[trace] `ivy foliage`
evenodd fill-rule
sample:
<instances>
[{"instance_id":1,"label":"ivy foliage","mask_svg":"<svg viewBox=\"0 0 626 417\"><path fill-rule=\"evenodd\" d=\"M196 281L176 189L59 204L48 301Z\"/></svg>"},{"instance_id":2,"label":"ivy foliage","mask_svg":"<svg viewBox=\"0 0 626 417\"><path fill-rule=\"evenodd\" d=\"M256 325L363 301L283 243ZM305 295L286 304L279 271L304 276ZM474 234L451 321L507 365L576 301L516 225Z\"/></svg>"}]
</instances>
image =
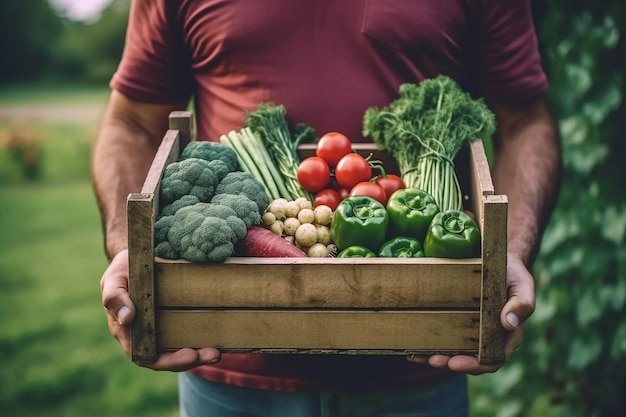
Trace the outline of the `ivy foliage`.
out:
<instances>
[{"instance_id":1,"label":"ivy foliage","mask_svg":"<svg viewBox=\"0 0 626 417\"><path fill-rule=\"evenodd\" d=\"M526 325L523 344L507 365L495 374L478 377L476 384L481 387L474 400L473 416L519 417L535 415L545 417L614 417L626 415L626 232L626 165L623 160L626 155L624 81L626 74L626 4L622 1L590 2L579 0L534 1L538 13L537 30L550 83L550 99L559 124L563 150L563 183L558 204L546 231L534 272L536 280L537 309Z\"/></svg>"}]
</instances>

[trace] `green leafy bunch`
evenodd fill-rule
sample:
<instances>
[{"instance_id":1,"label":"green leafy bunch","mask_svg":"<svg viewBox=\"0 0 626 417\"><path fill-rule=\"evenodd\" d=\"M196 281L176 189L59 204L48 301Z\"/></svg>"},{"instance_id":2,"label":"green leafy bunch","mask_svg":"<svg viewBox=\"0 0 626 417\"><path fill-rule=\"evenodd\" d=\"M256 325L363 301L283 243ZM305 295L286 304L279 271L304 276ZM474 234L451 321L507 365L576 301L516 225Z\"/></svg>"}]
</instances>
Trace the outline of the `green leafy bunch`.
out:
<instances>
[{"instance_id":1,"label":"green leafy bunch","mask_svg":"<svg viewBox=\"0 0 626 417\"><path fill-rule=\"evenodd\" d=\"M465 143L479 139L489 139L493 135L496 125L495 116L481 99L475 99L448 76L441 75L435 78L423 80L419 85L409 83L400 85L399 97L383 109L372 107L366 110L363 120L363 134L367 137L371 137L376 144L397 160L402 178L408 186L421 189L433 195L442 210L462 208L462 195L454 169L454 158Z\"/></svg>"}]
</instances>

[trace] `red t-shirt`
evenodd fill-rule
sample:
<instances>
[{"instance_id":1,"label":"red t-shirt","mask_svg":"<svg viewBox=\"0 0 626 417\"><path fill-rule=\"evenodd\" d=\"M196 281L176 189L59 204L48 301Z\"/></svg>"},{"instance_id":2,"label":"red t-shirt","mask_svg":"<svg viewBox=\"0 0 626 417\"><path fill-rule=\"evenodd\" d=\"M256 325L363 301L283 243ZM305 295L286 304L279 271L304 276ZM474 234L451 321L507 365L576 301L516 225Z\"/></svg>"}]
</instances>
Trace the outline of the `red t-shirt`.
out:
<instances>
[{"instance_id":1,"label":"red t-shirt","mask_svg":"<svg viewBox=\"0 0 626 417\"><path fill-rule=\"evenodd\" d=\"M547 86L539 54L528 1L476 0L259 0L246 2L230 0L133 0L125 50L111 86L134 100L157 103L170 103L194 98L199 140L218 140L219 136L242 127L245 110L253 110L261 101L285 105L290 124L302 122L311 125L320 135L329 131L341 131L356 142L365 141L361 134L363 113L370 106L384 106L397 97L399 85L445 74L472 88L479 88L482 96L493 102L513 102L526 100L544 92ZM381 389L428 382L444 377L446 372L408 362L404 357L396 357L224 354L220 364L198 368L194 372L210 380L257 388L289 390ZM475 64L478 71L470 76L467 70Z\"/></svg>"}]
</instances>

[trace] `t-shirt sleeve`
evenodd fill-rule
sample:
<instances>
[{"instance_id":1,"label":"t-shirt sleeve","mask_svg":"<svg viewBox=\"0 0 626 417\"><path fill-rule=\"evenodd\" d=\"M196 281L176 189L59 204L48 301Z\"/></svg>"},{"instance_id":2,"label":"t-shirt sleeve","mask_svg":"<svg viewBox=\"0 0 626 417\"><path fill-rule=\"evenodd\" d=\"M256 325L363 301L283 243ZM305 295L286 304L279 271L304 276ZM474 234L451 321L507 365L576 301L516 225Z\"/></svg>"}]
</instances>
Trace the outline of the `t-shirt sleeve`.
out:
<instances>
[{"instance_id":1,"label":"t-shirt sleeve","mask_svg":"<svg viewBox=\"0 0 626 417\"><path fill-rule=\"evenodd\" d=\"M547 88L547 79L542 64L529 0L478 0L480 8L479 12L480 26L480 44L482 92L486 98L493 101L510 102L517 102L533 98L545 92Z\"/></svg>"},{"instance_id":2,"label":"t-shirt sleeve","mask_svg":"<svg viewBox=\"0 0 626 417\"><path fill-rule=\"evenodd\" d=\"M177 28L177 9L172 6L175 2L164 0L132 0L124 49L120 63L110 82L110 86L131 98L138 101L156 103L170 103L184 101L190 99L192 86L189 59L183 40L182 34Z\"/></svg>"}]
</instances>

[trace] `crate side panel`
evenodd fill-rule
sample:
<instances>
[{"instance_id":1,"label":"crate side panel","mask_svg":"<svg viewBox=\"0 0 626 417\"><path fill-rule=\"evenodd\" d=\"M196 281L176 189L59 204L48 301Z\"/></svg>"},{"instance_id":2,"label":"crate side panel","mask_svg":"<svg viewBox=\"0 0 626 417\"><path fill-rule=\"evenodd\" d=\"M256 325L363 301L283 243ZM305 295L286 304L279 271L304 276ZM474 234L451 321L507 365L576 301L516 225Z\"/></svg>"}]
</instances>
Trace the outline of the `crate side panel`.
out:
<instances>
[{"instance_id":1,"label":"crate side panel","mask_svg":"<svg viewBox=\"0 0 626 417\"><path fill-rule=\"evenodd\" d=\"M355 264L334 262L313 264L279 263L271 265L226 263L220 264L156 263L158 303L160 307L246 307L403 308L457 308L478 309L480 305L482 264L478 263L414 264Z\"/></svg>"},{"instance_id":2,"label":"crate side panel","mask_svg":"<svg viewBox=\"0 0 626 417\"><path fill-rule=\"evenodd\" d=\"M131 357L133 361L150 362L154 361L157 355L156 344L155 301L153 251L153 242L154 202L152 194L131 194L128 199L127 204L128 229L129 237L129 295L136 308L136 315L131 324Z\"/></svg>"},{"instance_id":3,"label":"crate side panel","mask_svg":"<svg viewBox=\"0 0 626 417\"><path fill-rule=\"evenodd\" d=\"M478 350L478 334L479 316L478 312L363 311L356 312L338 311L310 311L288 310L281 311L245 310L183 311L159 311L158 318L160 324L158 339L162 349L169 350L185 347L199 348L208 346L237 349L270 349L371 350L435 350L474 351Z\"/></svg>"},{"instance_id":4,"label":"crate side panel","mask_svg":"<svg viewBox=\"0 0 626 417\"><path fill-rule=\"evenodd\" d=\"M470 209L474 214L476 220L482 233L485 219L483 200L483 195L492 195L494 191L489 167L483 147L482 141L475 141L470 144L469 173L469 183L471 199L470 200Z\"/></svg>"},{"instance_id":5,"label":"crate side panel","mask_svg":"<svg viewBox=\"0 0 626 417\"><path fill-rule=\"evenodd\" d=\"M494 188L489 165L484 148L482 140L476 140L470 144L470 169L472 172L472 176L475 180L476 184L474 186L476 190L476 194L475 195L477 198L483 195L494 195Z\"/></svg>"},{"instance_id":6,"label":"crate side panel","mask_svg":"<svg viewBox=\"0 0 626 417\"><path fill-rule=\"evenodd\" d=\"M180 136L178 131L172 130L168 130L165 135L158 149L145 180L142 189L142 193L151 194L155 195L155 199L158 203L158 194L160 183L165 167L172 162L176 161L180 154Z\"/></svg>"},{"instance_id":7,"label":"crate side panel","mask_svg":"<svg viewBox=\"0 0 626 417\"><path fill-rule=\"evenodd\" d=\"M504 347L505 339L505 332L500 320L500 313L506 301L507 293L506 285L507 263L507 218L508 202L506 196L498 195L489 195L484 197L484 210L486 220L484 225L483 240L483 266L482 293L480 310L481 320L479 361L486 364L491 363L502 363L505 359Z\"/></svg>"},{"instance_id":8,"label":"crate side panel","mask_svg":"<svg viewBox=\"0 0 626 417\"><path fill-rule=\"evenodd\" d=\"M154 279L154 223L158 213L159 189L163 171L168 164L176 160L180 154L179 142L180 136L178 131L168 130L163 138L146 176L141 193L131 194L127 200L128 239L129 245L129 294L137 309L136 317L131 324L131 357L134 362L153 362L157 357L156 349L155 294Z\"/></svg>"}]
</instances>

